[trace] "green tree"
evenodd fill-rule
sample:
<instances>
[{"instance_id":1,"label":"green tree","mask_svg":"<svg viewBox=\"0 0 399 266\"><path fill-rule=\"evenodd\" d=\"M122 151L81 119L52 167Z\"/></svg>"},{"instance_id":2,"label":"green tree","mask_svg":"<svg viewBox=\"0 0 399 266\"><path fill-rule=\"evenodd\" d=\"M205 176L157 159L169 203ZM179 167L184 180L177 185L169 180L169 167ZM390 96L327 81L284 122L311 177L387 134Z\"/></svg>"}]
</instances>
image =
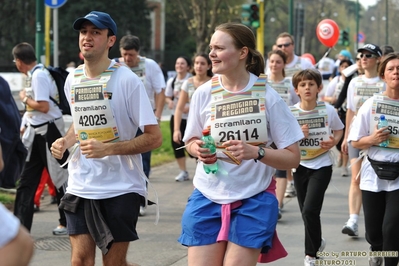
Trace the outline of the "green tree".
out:
<instances>
[{"instance_id":1,"label":"green tree","mask_svg":"<svg viewBox=\"0 0 399 266\"><path fill-rule=\"evenodd\" d=\"M196 44L196 53L205 52L207 51L210 37L216 26L221 23L232 21L239 21L238 11L244 0L200 0L202 1L194 0L175 0L178 5L180 14L178 18L183 22L191 35L194 39Z\"/></svg>"},{"instance_id":2,"label":"green tree","mask_svg":"<svg viewBox=\"0 0 399 266\"><path fill-rule=\"evenodd\" d=\"M185 23L181 23L183 19L177 1L167 1L165 7L165 45L164 62L167 69L174 69L174 64L177 57L182 56L190 56L194 54L196 50L196 46L194 37L192 36Z\"/></svg>"},{"instance_id":3,"label":"green tree","mask_svg":"<svg viewBox=\"0 0 399 266\"><path fill-rule=\"evenodd\" d=\"M3 1L1 5L0 14L0 63L1 71L9 71L13 68L11 51L14 46L20 42L25 41L34 44L35 40L35 13L31 10L35 11L35 0L14 0L12 1Z\"/></svg>"},{"instance_id":4,"label":"green tree","mask_svg":"<svg viewBox=\"0 0 399 266\"><path fill-rule=\"evenodd\" d=\"M109 13L116 23L118 28L117 37L117 42L110 52L110 58L119 57L119 41L125 34L132 34L137 36L140 38L142 50L145 52L150 46L151 26L151 22L149 18L149 14L150 10L144 1L125 1L121 0L103 1L98 1L94 3L90 1L69 0L66 4L59 9L59 37L60 61L60 65L63 66L70 61L78 61L79 48L78 39L78 33L72 29L72 25L75 19L79 17L84 16L88 13L93 10L101 11Z\"/></svg>"},{"instance_id":5,"label":"green tree","mask_svg":"<svg viewBox=\"0 0 399 266\"><path fill-rule=\"evenodd\" d=\"M72 29L72 25L75 19L85 15L93 10L101 11L109 13L115 21L118 27L117 42L109 54L111 58L119 56L119 41L122 36L126 34L133 34L139 37L141 41L142 50L145 52L150 47L151 27L151 22L149 16L151 10L147 5L146 1L131 1L113 0L111 1L101 0L94 2L90 1L68 0L65 5L58 9L59 27L59 60L60 66L64 66L70 61L79 62L79 54L78 33ZM12 47L21 42L28 42L35 46L36 16L36 0L14 0L12 1L3 1L0 11L0 48L0 66L5 64L12 65L12 60L11 51Z\"/></svg>"}]
</instances>

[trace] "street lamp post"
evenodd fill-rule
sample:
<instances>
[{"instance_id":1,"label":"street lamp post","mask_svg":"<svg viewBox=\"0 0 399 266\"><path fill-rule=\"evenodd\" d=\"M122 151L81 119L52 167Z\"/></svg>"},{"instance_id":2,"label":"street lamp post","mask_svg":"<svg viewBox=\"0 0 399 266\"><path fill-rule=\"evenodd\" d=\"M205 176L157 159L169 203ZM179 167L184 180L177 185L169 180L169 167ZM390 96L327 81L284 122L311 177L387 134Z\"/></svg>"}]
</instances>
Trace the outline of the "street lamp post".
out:
<instances>
[{"instance_id":1,"label":"street lamp post","mask_svg":"<svg viewBox=\"0 0 399 266\"><path fill-rule=\"evenodd\" d=\"M355 51L359 50L358 49L359 43L359 0L356 0L356 5L355 9L356 17L356 40Z\"/></svg>"},{"instance_id":2,"label":"street lamp post","mask_svg":"<svg viewBox=\"0 0 399 266\"><path fill-rule=\"evenodd\" d=\"M386 3L385 17L386 21L385 19L385 24L386 30L385 28L386 34L386 39L385 41L388 46L389 42L389 36L388 21L389 21L388 18L388 2L389 4L388 0L385 1Z\"/></svg>"}]
</instances>

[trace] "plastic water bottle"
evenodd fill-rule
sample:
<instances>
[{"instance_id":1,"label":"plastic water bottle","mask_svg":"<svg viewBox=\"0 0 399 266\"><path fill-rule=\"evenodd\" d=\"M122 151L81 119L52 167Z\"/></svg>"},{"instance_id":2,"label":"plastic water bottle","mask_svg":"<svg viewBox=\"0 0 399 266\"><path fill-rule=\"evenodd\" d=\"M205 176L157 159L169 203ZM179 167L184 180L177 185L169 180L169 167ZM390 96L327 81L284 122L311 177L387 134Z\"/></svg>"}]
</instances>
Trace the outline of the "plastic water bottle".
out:
<instances>
[{"instance_id":1,"label":"plastic water bottle","mask_svg":"<svg viewBox=\"0 0 399 266\"><path fill-rule=\"evenodd\" d=\"M381 115L377 125L378 129L385 128L383 127L388 127L388 122L385 117L384 115ZM379 144L380 147L387 147L389 145L389 141L388 139L384 141Z\"/></svg>"},{"instance_id":2,"label":"plastic water bottle","mask_svg":"<svg viewBox=\"0 0 399 266\"><path fill-rule=\"evenodd\" d=\"M209 154L213 154L212 161L211 161L207 163L203 163L203 166L204 170L207 174L211 173L215 174L217 172L218 168L216 153L216 147L215 142L213 138L210 134L210 130L205 128L202 132L203 135L201 140L205 143L202 146L202 148L205 148L209 149Z\"/></svg>"}]
</instances>

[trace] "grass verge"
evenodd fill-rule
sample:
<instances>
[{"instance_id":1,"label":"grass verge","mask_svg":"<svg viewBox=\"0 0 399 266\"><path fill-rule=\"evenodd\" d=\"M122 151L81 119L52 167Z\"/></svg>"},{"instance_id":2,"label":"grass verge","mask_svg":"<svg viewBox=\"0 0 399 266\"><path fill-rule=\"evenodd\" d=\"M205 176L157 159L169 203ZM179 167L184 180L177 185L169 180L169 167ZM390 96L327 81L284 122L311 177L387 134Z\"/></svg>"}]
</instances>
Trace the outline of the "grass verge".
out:
<instances>
[{"instance_id":1,"label":"grass verge","mask_svg":"<svg viewBox=\"0 0 399 266\"><path fill-rule=\"evenodd\" d=\"M163 143L162 141L162 146L152 151L151 160L151 165L152 167L161 165L165 163L171 162L175 160L173 150L173 148L171 144L171 134L169 126L169 121L162 121L160 125L160 128L162 133Z\"/></svg>"}]
</instances>

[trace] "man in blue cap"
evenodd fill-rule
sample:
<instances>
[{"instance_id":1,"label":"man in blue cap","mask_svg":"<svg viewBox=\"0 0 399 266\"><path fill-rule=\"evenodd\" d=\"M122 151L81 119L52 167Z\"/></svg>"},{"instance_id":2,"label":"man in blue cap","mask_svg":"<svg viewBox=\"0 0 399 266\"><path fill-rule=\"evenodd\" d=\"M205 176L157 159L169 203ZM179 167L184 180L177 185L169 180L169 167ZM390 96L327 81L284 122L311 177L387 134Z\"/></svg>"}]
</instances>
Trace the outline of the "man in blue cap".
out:
<instances>
[{"instance_id":1,"label":"man in blue cap","mask_svg":"<svg viewBox=\"0 0 399 266\"><path fill-rule=\"evenodd\" d=\"M101 250L103 255L103 265L133 265L126 262L126 258L129 242L138 239L136 228L140 205L140 198L146 196L146 184L140 154L159 147L162 142L161 132L142 81L127 67L109 59L108 53L116 41L117 26L114 21L107 13L92 11L84 17L76 19L72 27L79 32L79 46L84 59L84 64L80 66L69 75L65 84L65 91L71 106L73 123L65 136L56 140L51 149L54 157L61 158L65 150L74 146L75 150L68 165L69 179L67 190L60 206L66 213L72 250L72 265L94 265L96 244ZM135 137L138 128L142 129L143 135Z\"/></svg>"}]
</instances>

